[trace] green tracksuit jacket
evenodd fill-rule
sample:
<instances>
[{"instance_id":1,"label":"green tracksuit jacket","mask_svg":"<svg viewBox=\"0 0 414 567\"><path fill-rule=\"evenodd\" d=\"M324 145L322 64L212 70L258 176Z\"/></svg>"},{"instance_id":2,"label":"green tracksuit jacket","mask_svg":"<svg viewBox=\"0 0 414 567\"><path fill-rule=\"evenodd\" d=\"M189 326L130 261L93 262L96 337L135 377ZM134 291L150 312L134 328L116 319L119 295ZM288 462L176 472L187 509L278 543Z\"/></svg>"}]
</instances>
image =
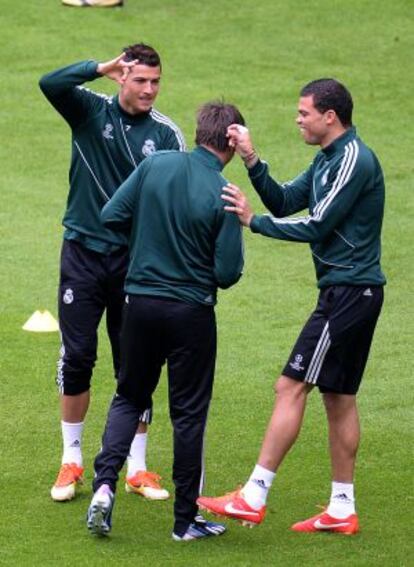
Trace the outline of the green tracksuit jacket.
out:
<instances>
[{"instance_id":1,"label":"green tracksuit jacket","mask_svg":"<svg viewBox=\"0 0 414 567\"><path fill-rule=\"evenodd\" d=\"M49 101L68 123L72 131L72 159L69 175L70 187L63 224L66 228L65 238L78 240L86 247L101 253L109 253L126 244L125 236L103 227L100 220L100 211L123 182L145 157L159 150L171 149L184 150L185 146L183 137L179 129L169 118L155 110L134 116L127 113L121 108L117 96L110 96L99 94L80 86L87 81L92 81L102 76L96 72L98 63L94 61L84 61L58 70L45 75L40 79L40 88Z\"/></svg>"},{"instance_id":2,"label":"green tracksuit jacket","mask_svg":"<svg viewBox=\"0 0 414 567\"><path fill-rule=\"evenodd\" d=\"M253 232L278 239L310 243L319 287L323 288L330 285L381 285L386 282L380 266L381 233L384 205L384 182L381 167L374 153L357 136L353 126L317 154L309 168L291 182L280 185L269 174L267 164L260 161L249 170L249 176L262 201L275 217L268 215L254 216L250 226ZM302 217L285 218L307 207L310 213Z\"/></svg>"},{"instance_id":3,"label":"green tracksuit jacket","mask_svg":"<svg viewBox=\"0 0 414 567\"><path fill-rule=\"evenodd\" d=\"M191 152L158 152L144 161L140 165L122 185L111 200L103 209L101 216L104 225L115 230L122 230L129 234L130 264L126 279L125 289L127 293L142 295L162 296L205 305L214 305L216 301L217 287L227 288L237 282L241 275L243 264L242 232L237 216L225 211L221 196L222 188L227 182L221 174L223 164L214 154L202 147L198 147Z\"/></svg>"}]
</instances>

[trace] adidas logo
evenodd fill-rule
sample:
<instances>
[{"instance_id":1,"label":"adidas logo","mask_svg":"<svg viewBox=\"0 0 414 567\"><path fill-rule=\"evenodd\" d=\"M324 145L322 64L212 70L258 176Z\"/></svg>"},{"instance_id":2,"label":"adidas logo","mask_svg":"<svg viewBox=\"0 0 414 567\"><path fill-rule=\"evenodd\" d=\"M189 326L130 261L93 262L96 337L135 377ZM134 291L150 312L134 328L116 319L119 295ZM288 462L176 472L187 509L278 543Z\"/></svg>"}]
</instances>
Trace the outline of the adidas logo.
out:
<instances>
[{"instance_id":1,"label":"adidas logo","mask_svg":"<svg viewBox=\"0 0 414 567\"><path fill-rule=\"evenodd\" d=\"M337 494L333 497L336 499L344 501L349 501L349 499L345 493L339 493L341 494Z\"/></svg>"},{"instance_id":2,"label":"adidas logo","mask_svg":"<svg viewBox=\"0 0 414 567\"><path fill-rule=\"evenodd\" d=\"M267 488L265 481L261 479L253 479L253 482L262 488Z\"/></svg>"},{"instance_id":3,"label":"adidas logo","mask_svg":"<svg viewBox=\"0 0 414 567\"><path fill-rule=\"evenodd\" d=\"M367 297L371 297L373 296L372 292L370 288L367 288L363 293L363 295Z\"/></svg>"}]
</instances>

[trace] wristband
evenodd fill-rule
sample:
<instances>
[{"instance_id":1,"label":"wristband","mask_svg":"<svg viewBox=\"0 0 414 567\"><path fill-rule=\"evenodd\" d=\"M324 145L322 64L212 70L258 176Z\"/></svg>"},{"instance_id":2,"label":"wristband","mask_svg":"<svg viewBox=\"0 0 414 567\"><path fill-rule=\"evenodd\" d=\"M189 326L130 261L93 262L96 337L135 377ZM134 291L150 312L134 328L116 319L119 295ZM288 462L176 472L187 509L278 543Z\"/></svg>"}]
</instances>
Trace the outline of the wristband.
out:
<instances>
[{"instance_id":1,"label":"wristband","mask_svg":"<svg viewBox=\"0 0 414 567\"><path fill-rule=\"evenodd\" d=\"M242 159L244 163L247 168L251 167L256 164L259 159L257 154L255 150L253 149L251 153L250 153L246 156L242 157Z\"/></svg>"}]
</instances>

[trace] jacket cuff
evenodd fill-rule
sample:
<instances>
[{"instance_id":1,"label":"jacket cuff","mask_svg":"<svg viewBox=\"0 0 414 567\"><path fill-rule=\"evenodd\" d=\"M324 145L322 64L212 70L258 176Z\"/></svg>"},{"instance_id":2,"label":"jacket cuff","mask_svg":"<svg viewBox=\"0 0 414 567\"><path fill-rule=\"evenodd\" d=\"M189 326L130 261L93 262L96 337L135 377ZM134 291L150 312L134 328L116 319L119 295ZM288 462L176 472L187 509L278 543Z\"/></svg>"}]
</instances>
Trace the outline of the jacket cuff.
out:
<instances>
[{"instance_id":1,"label":"jacket cuff","mask_svg":"<svg viewBox=\"0 0 414 567\"><path fill-rule=\"evenodd\" d=\"M103 75L97 72L98 62L93 60L88 60L90 61L87 61L85 69L87 74L91 75L91 79L95 79L103 76Z\"/></svg>"},{"instance_id":2,"label":"jacket cuff","mask_svg":"<svg viewBox=\"0 0 414 567\"><path fill-rule=\"evenodd\" d=\"M254 215L251 220L249 228L254 233L259 233L260 231L260 222L261 216L255 215Z\"/></svg>"},{"instance_id":3,"label":"jacket cuff","mask_svg":"<svg viewBox=\"0 0 414 567\"><path fill-rule=\"evenodd\" d=\"M263 173L267 166L266 162L264 162L259 159L256 164L252 167L248 169L248 174L250 179L254 179L254 178L259 176Z\"/></svg>"}]
</instances>

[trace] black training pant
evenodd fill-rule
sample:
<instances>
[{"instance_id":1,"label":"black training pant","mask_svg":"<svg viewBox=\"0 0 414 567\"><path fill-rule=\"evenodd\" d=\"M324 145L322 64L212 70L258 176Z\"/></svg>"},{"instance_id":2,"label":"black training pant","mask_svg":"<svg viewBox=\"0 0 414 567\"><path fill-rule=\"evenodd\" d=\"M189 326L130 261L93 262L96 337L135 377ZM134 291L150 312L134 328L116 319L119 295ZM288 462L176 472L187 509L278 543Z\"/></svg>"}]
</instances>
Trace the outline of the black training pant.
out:
<instances>
[{"instance_id":1,"label":"black training pant","mask_svg":"<svg viewBox=\"0 0 414 567\"><path fill-rule=\"evenodd\" d=\"M57 383L61 394L70 395L77 395L89 390L92 373L97 355L98 327L105 310L107 331L111 344L115 376L118 377L120 362L120 337L123 305L125 300L124 284L129 258L128 251L125 247L114 253L106 255L95 252L72 240L64 240L61 255L61 268L58 303L59 309L59 321L62 342L61 357L58 363Z\"/></svg>"},{"instance_id":2,"label":"black training pant","mask_svg":"<svg viewBox=\"0 0 414 567\"><path fill-rule=\"evenodd\" d=\"M213 383L216 352L216 328L214 308L157 297L128 295L124 309L121 342L121 368L117 391L110 408L103 438L102 449L95 461L94 492L101 484L108 483L114 491L119 474L127 456L141 413L151 406L153 393L159 381L162 365L167 361L170 411L174 435L174 456L173 475L176 491L174 510L175 516L174 532L178 535L183 535L197 513L196 500L202 488L203 466L203 440Z\"/></svg>"}]
</instances>

